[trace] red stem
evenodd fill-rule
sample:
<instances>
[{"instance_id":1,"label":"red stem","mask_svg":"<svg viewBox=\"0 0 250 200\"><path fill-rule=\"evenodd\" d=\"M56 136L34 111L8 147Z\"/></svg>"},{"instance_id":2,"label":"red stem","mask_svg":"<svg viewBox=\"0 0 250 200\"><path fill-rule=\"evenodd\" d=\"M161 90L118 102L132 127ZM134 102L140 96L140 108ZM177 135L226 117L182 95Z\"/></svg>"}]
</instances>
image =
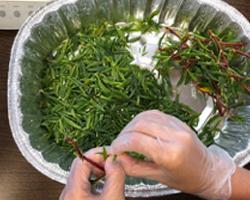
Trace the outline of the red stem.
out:
<instances>
[{"instance_id":1,"label":"red stem","mask_svg":"<svg viewBox=\"0 0 250 200\"><path fill-rule=\"evenodd\" d=\"M248 86L245 84L241 84L242 87L249 93L250 93L250 86Z\"/></svg>"},{"instance_id":2,"label":"red stem","mask_svg":"<svg viewBox=\"0 0 250 200\"><path fill-rule=\"evenodd\" d=\"M216 105L218 109L221 116L224 116L225 113L228 112L229 109L228 108L223 102L221 98L221 91L216 82L212 82L213 86L215 90L215 95Z\"/></svg>"},{"instance_id":3,"label":"red stem","mask_svg":"<svg viewBox=\"0 0 250 200\"><path fill-rule=\"evenodd\" d=\"M221 116L224 116L227 111L228 113L228 109L226 105L225 107L225 105L221 99L220 95L216 94L216 98L215 96L216 102L216 106L218 109Z\"/></svg>"},{"instance_id":4,"label":"red stem","mask_svg":"<svg viewBox=\"0 0 250 200\"><path fill-rule=\"evenodd\" d=\"M185 61L184 69L186 69L186 70L190 68L196 61L196 59L194 58L189 58L189 59Z\"/></svg>"},{"instance_id":5,"label":"red stem","mask_svg":"<svg viewBox=\"0 0 250 200\"><path fill-rule=\"evenodd\" d=\"M181 56L179 54L175 53L176 54L172 54L170 58L172 60L176 61L181 60Z\"/></svg>"},{"instance_id":6,"label":"red stem","mask_svg":"<svg viewBox=\"0 0 250 200\"><path fill-rule=\"evenodd\" d=\"M220 43L221 42L219 38L210 30L209 29L208 33L211 38L215 43L217 47L221 54L222 62L219 63L219 65L223 68L229 67L229 63L226 57L225 56L223 49Z\"/></svg>"},{"instance_id":7,"label":"red stem","mask_svg":"<svg viewBox=\"0 0 250 200\"><path fill-rule=\"evenodd\" d=\"M229 111L228 107L225 105L221 99L221 95L220 94L221 92L216 83L213 83L213 86L215 90L215 95L209 92L208 92L201 90L201 89L198 83L193 82L195 86L200 92L208 95L211 96L214 100L216 104L216 106L218 110L220 115L222 116L226 115L224 114Z\"/></svg>"},{"instance_id":8,"label":"red stem","mask_svg":"<svg viewBox=\"0 0 250 200\"><path fill-rule=\"evenodd\" d=\"M91 164L95 167L99 169L104 172L105 172L105 171L104 167L99 164L91 159L85 156L81 150L76 142L77 141L75 141L72 139L66 136L65 137L65 141L67 141L75 150L78 156L83 160L85 160Z\"/></svg>"},{"instance_id":9,"label":"red stem","mask_svg":"<svg viewBox=\"0 0 250 200\"><path fill-rule=\"evenodd\" d=\"M247 57L250 58L250 54L246 52L236 49L232 49L234 50L232 51Z\"/></svg>"},{"instance_id":10,"label":"red stem","mask_svg":"<svg viewBox=\"0 0 250 200\"><path fill-rule=\"evenodd\" d=\"M243 43L239 42L225 42L221 41L219 42L221 46L230 47L232 47L241 48L245 46Z\"/></svg>"},{"instance_id":11,"label":"red stem","mask_svg":"<svg viewBox=\"0 0 250 200\"><path fill-rule=\"evenodd\" d=\"M202 42L208 45L212 42L210 39L201 39L201 43Z\"/></svg>"},{"instance_id":12,"label":"red stem","mask_svg":"<svg viewBox=\"0 0 250 200\"><path fill-rule=\"evenodd\" d=\"M212 42L211 39L202 39L194 37L191 39L197 42L200 42L205 44L208 45Z\"/></svg>"},{"instance_id":13,"label":"red stem","mask_svg":"<svg viewBox=\"0 0 250 200\"><path fill-rule=\"evenodd\" d=\"M239 81L244 79L244 78L237 74L234 73L230 73L229 71L229 76L233 78L234 80Z\"/></svg>"},{"instance_id":14,"label":"red stem","mask_svg":"<svg viewBox=\"0 0 250 200\"><path fill-rule=\"evenodd\" d=\"M169 49L165 48L159 48L159 51L167 51Z\"/></svg>"},{"instance_id":15,"label":"red stem","mask_svg":"<svg viewBox=\"0 0 250 200\"><path fill-rule=\"evenodd\" d=\"M239 81L244 79L244 78L236 74L232 73L231 72L230 77L234 78L234 80ZM250 86L247 85L242 83L243 84L240 84L243 89L248 93L250 94Z\"/></svg>"},{"instance_id":16,"label":"red stem","mask_svg":"<svg viewBox=\"0 0 250 200\"><path fill-rule=\"evenodd\" d=\"M172 28L168 27L163 27L167 30L165 31L168 31L172 34L179 38L180 39L181 39L180 35L174 30Z\"/></svg>"},{"instance_id":17,"label":"red stem","mask_svg":"<svg viewBox=\"0 0 250 200\"><path fill-rule=\"evenodd\" d=\"M184 49L189 48L189 46L186 42L191 38L189 37L191 36L187 35L181 40L183 40L180 46L180 49Z\"/></svg>"}]
</instances>

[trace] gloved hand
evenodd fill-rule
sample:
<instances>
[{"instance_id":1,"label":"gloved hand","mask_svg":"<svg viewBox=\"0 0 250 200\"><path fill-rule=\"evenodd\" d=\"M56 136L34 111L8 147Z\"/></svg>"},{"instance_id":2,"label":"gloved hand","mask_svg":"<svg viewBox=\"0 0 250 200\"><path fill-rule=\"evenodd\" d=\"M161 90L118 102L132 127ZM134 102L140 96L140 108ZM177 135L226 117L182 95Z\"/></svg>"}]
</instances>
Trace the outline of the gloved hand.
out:
<instances>
[{"instance_id":1,"label":"gloved hand","mask_svg":"<svg viewBox=\"0 0 250 200\"><path fill-rule=\"evenodd\" d=\"M118 159L122 165L127 175L146 178L156 180L173 188L189 193L194 194L207 199L220 200L225 200L231 197L231 177L237 168L234 163L227 153L218 147L214 146L208 149L202 144L196 135L187 125L176 118L156 110L144 112L138 115L127 125L113 142L111 146L113 153L118 154ZM141 153L148 157L153 162L139 161L135 160L123 152L132 151Z\"/></svg>"},{"instance_id":2,"label":"gloved hand","mask_svg":"<svg viewBox=\"0 0 250 200\"><path fill-rule=\"evenodd\" d=\"M91 186L89 180L91 173L95 174L99 177L102 172L91 165L85 161L83 161L79 158L77 158L73 161L67 183L62 193L61 192L60 200L125 200L124 193L124 187L125 175L124 171L117 161L113 161L111 157L107 159L104 163L103 159L101 155L95 154L98 152L102 152L102 148L96 148L89 151L84 155L100 164L104 164L105 168L105 172L106 174L105 179L105 183L103 191L100 195L94 195L91 191Z\"/></svg>"}]
</instances>

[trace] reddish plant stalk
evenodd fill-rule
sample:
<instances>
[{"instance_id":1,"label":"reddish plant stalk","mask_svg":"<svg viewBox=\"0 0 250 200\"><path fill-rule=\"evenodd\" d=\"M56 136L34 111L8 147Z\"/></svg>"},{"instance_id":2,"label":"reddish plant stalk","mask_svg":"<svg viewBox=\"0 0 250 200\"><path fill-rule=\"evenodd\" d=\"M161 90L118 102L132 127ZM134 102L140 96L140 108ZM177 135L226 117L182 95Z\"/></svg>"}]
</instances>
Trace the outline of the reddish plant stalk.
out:
<instances>
[{"instance_id":1,"label":"reddish plant stalk","mask_svg":"<svg viewBox=\"0 0 250 200\"><path fill-rule=\"evenodd\" d=\"M212 42L211 39L205 38L198 38L194 36L191 38L191 39L195 41L200 42L206 45L208 45Z\"/></svg>"},{"instance_id":2,"label":"reddish plant stalk","mask_svg":"<svg viewBox=\"0 0 250 200\"><path fill-rule=\"evenodd\" d=\"M234 80L239 81L245 79L243 77L239 75L232 72L229 72L229 76L233 78Z\"/></svg>"},{"instance_id":3,"label":"reddish plant stalk","mask_svg":"<svg viewBox=\"0 0 250 200\"><path fill-rule=\"evenodd\" d=\"M221 41L219 42L221 46L228 47L230 47L241 48L245 46L243 43L239 42L225 42Z\"/></svg>"},{"instance_id":4,"label":"reddish plant stalk","mask_svg":"<svg viewBox=\"0 0 250 200\"><path fill-rule=\"evenodd\" d=\"M169 49L167 48L159 48L159 51L167 51Z\"/></svg>"},{"instance_id":5,"label":"reddish plant stalk","mask_svg":"<svg viewBox=\"0 0 250 200\"><path fill-rule=\"evenodd\" d=\"M193 37L192 40L195 40L193 41L204 43L206 45L208 45L212 42L211 39L204 39Z\"/></svg>"},{"instance_id":6,"label":"reddish plant stalk","mask_svg":"<svg viewBox=\"0 0 250 200\"><path fill-rule=\"evenodd\" d=\"M181 50L189 48L189 44L188 46L187 42L190 38L191 37L187 34L182 40L183 40L180 46L180 49L183 49Z\"/></svg>"},{"instance_id":7,"label":"reddish plant stalk","mask_svg":"<svg viewBox=\"0 0 250 200\"><path fill-rule=\"evenodd\" d=\"M164 27L166 31L167 31L174 35L180 39L181 39L181 37L176 31L169 27Z\"/></svg>"},{"instance_id":8,"label":"reddish plant stalk","mask_svg":"<svg viewBox=\"0 0 250 200\"><path fill-rule=\"evenodd\" d=\"M250 54L246 52L236 49L233 49L233 53L234 52L247 57L250 58Z\"/></svg>"},{"instance_id":9,"label":"reddish plant stalk","mask_svg":"<svg viewBox=\"0 0 250 200\"><path fill-rule=\"evenodd\" d=\"M235 73L231 72L229 72L229 76L233 78L235 81L239 81L244 80L244 77L241 76ZM244 89L246 89L244 90L250 94L250 86L247 85L243 83L239 85Z\"/></svg>"},{"instance_id":10,"label":"reddish plant stalk","mask_svg":"<svg viewBox=\"0 0 250 200\"><path fill-rule=\"evenodd\" d=\"M91 159L85 156L82 151L79 147L77 143L73 139L66 136L65 138L65 142L66 140L75 150L78 156L83 160L85 160L95 167L104 172L105 172L105 171L104 167L99 164Z\"/></svg>"},{"instance_id":11,"label":"reddish plant stalk","mask_svg":"<svg viewBox=\"0 0 250 200\"><path fill-rule=\"evenodd\" d=\"M220 43L220 39L210 30L209 29L208 33L211 38L215 43L218 49L221 54L222 62L219 63L219 64L222 68L226 68L229 67L229 63L226 57L223 49Z\"/></svg>"},{"instance_id":12,"label":"reddish plant stalk","mask_svg":"<svg viewBox=\"0 0 250 200\"><path fill-rule=\"evenodd\" d=\"M214 84L213 82L213 86L215 90L215 94L213 94L210 92L202 90L202 87L199 86L199 84L193 81L193 83L197 89L199 91L204 94L206 94L212 97L215 102L217 108L219 112L220 116L224 116L229 110L227 106L225 105L221 99L220 90L215 82Z\"/></svg>"},{"instance_id":13,"label":"reddish plant stalk","mask_svg":"<svg viewBox=\"0 0 250 200\"><path fill-rule=\"evenodd\" d=\"M172 54L170 58L172 60L176 61L181 60L181 56L179 54L175 53L176 54Z\"/></svg>"},{"instance_id":14,"label":"reddish plant stalk","mask_svg":"<svg viewBox=\"0 0 250 200\"><path fill-rule=\"evenodd\" d=\"M225 105L221 98L221 91L216 82L212 82L213 86L215 90L215 97L214 95L216 102L216 106L218 109L220 115L223 116L229 111L228 107Z\"/></svg>"},{"instance_id":15,"label":"reddish plant stalk","mask_svg":"<svg viewBox=\"0 0 250 200\"><path fill-rule=\"evenodd\" d=\"M223 63L222 61L220 66L225 67L223 68L227 67L225 68L229 67L229 63L225 56L223 49L220 49L221 55L221 59L222 57Z\"/></svg>"},{"instance_id":16,"label":"reddish plant stalk","mask_svg":"<svg viewBox=\"0 0 250 200\"><path fill-rule=\"evenodd\" d=\"M223 102L221 99L221 96L218 94L216 94L215 97L216 102L216 106L218 109L220 116L224 116L225 114L226 113L227 113L229 109L228 108Z\"/></svg>"},{"instance_id":17,"label":"reddish plant stalk","mask_svg":"<svg viewBox=\"0 0 250 200\"><path fill-rule=\"evenodd\" d=\"M245 84L241 84L241 85L245 90L247 92L250 94L250 86L248 86Z\"/></svg>"},{"instance_id":18,"label":"reddish plant stalk","mask_svg":"<svg viewBox=\"0 0 250 200\"><path fill-rule=\"evenodd\" d=\"M207 45L209 45L213 42L209 39L202 39L201 42Z\"/></svg>"},{"instance_id":19,"label":"reddish plant stalk","mask_svg":"<svg viewBox=\"0 0 250 200\"><path fill-rule=\"evenodd\" d=\"M194 58L190 58L184 62L186 63L185 64L183 68L186 70L190 68L196 61L196 59Z\"/></svg>"}]
</instances>

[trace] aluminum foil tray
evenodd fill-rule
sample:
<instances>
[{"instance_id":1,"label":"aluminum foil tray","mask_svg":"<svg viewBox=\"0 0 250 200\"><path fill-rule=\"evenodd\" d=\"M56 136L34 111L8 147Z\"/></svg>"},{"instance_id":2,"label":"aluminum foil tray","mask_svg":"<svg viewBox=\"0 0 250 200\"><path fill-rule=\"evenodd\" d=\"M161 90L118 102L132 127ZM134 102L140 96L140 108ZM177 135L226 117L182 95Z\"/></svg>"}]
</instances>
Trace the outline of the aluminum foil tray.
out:
<instances>
[{"instance_id":1,"label":"aluminum foil tray","mask_svg":"<svg viewBox=\"0 0 250 200\"><path fill-rule=\"evenodd\" d=\"M37 94L40 87L40 74L44 66L42 61L44 57L66 37L75 33L82 27L94 22L98 18L104 18L108 20L125 22L132 16L141 19L148 15L155 10L159 9L161 13L154 19L160 22L182 28L187 28L191 30L204 30L209 28L218 31L222 31L229 27L235 30L239 38L247 44L248 51L250 48L250 25L247 19L235 9L224 2L220 0L59 0L50 3L37 11L27 19L17 35L12 49L9 67L8 86L8 104L9 120L13 136L23 156L38 170L45 175L61 183L65 183L68 175L67 166L69 166L72 160L71 156L68 152L51 142L47 141L39 125L41 114L38 107L39 98ZM248 99L248 104L235 110L246 119L245 124L238 124L234 122L225 122L223 129L223 133L216 139L216 144L228 152L239 166L243 166L250 161L250 102ZM126 196L135 197L144 197L164 195L176 193L177 191L160 184L137 179L128 179L126 186Z\"/></svg>"}]
</instances>

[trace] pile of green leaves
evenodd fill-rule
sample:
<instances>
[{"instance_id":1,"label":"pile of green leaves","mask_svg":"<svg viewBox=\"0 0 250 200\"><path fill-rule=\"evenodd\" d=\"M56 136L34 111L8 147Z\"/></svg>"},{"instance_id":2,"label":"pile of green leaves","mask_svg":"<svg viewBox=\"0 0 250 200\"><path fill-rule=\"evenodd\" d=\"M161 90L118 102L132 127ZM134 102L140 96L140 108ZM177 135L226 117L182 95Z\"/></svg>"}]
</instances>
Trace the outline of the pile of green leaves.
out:
<instances>
[{"instance_id":1,"label":"pile of green leaves","mask_svg":"<svg viewBox=\"0 0 250 200\"><path fill-rule=\"evenodd\" d=\"M198 114L186 106L176 101L171 100L169 88L164 81L159 84L154 74L149 71L132 64L133 59L128 50L128 40L127 27L112 25L102 22L102 23L90 25L81 32L63 41L47 58L44 62L46 66L44 71L41 92L42 97L41 102L41 108L43 115L42 128L46 129L48 139L54 140L58 144L63 146L68 144L64 141L65 136L75 139L84 150L97 146L108 145L117 135L122 129L136 114L149 109L157 109L175 116L182 120L192 127L197 124Z\"/></svg>"}]
</instances>

